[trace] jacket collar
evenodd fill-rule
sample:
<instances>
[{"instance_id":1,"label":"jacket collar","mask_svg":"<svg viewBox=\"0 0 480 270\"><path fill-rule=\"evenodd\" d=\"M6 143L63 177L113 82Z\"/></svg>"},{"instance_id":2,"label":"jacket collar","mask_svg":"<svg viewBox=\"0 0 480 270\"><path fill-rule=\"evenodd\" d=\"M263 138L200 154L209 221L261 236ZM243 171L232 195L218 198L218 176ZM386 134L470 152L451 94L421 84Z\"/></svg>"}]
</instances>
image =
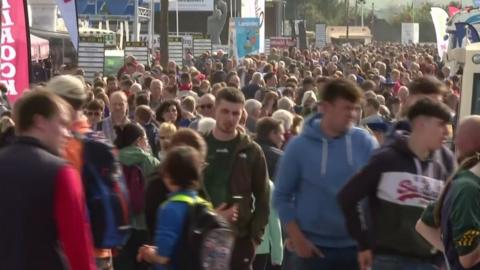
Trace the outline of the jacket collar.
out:
<instances>
[{"instance_id":1,"label":"jacket collar","mask_svg":"<svg viewBox=\"0 0 480 270\"><path fill-rule=\"evenodd\" d=\"M41 141L36 138L29 136L18 136L15 140L15 144L20 144L29 145L35 147L40 148L54 155L58 156L59 154L46 147Z\"/></svg>"}]
</instances>

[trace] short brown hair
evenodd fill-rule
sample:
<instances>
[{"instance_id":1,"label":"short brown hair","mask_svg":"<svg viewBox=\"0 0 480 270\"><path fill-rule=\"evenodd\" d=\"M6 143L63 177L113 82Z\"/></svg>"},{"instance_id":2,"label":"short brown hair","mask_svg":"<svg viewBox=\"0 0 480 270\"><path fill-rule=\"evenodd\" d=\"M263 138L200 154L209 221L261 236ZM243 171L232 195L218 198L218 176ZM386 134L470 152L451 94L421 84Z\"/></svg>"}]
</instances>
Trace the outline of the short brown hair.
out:
<instances>
[{"instance_id":1,"label":"short brown hair","mask_svg":"<svg viewBox=\"0 0 480 270\"><path fill-rule=\"evenodd\" d=\"M103 101L104 100L99 99L95 99L91 101L85 106L86 111L87 110L96 111L104 111L105 105Z\"/></svg>"},{"instance_id":2,"label":"short brown hair","mask_svg":"<svg viewBox=\"0 0 480 270\"><path fill-rule=\"evenodd\" d=\"M171 146L175 146L186 145L190 146L194 148L201 153L203 157L205 157L207 152L207 146L205 141L203 137L197 132L189 128L180 128L174 135L171 139L171 143L170 141Z\"/></svg>"},{"instance_id":3,"label":"short brown hair","mask_svg":"<svg viewBox=\"0 0 480 270\"><path fill-rule=\"evenodd\" d=\"M45 118L50 119L57 115L62 114L64 110L71 111L72 109L70 105L63 99L51 92L44 90L38 90L36 91L27 93L16 102L13 111L13 116L17 132L24 132L30 130L34 124L34 119L37 114Z\"/></svg>"},{"instance_id":4,"label":"short brown hair","mask_svg":"<svg viewBox=\"0 0 480 270\"><path fill-rule=\"evenodd\" d=\"M425 77L421 77L414 80L410 83L408 87L410 95L430 95L434 94L443 95L446 91L446 85L441 81L431 76L427 76Z\"/></svg>"},{"instance_id":5,"label":"short brown hair","mask_svg":"<svg viewBox=\"0 0 480 270\"><path fill-rule=\"evenodd\" d=\"M194 148L190 146L176 146L169 150L166 157L161 166L161 173L164 177L167 176L172 180L174 184L182 188L192 188L197 189L199 188L199 184L202 178L202 173L203 159L198 151Z\"/></svg>"},{"instance_id":6,"label":"short brown hair","mask_svg":"<svg viewBox=\"0 0 480 270\"><path fill-rule=\"evenodd\" d=\"M282 122L278 120L274 119L270 117L265 117L260 119L259 119L256 126L257 139L262 140L268 140L269 134L273 131L279 131L280 127L282 126Z\"/></svg>"},{"instance_id":7,"label":"short brown hair","mask_svg":"<svg viewBox=\"0 0 480 270\"><path fill-rule=\"evenodd\" d=\"M335 79L325 84L323 89L322 96L321 100L332 103L339 99L344 99L351 102L357 103L361 100L362 96L362 92L360 88L355 84L349 80L341 79Z\"/></svg>"},{"instance_id":8,"label":"short brown hair","mask_svg":"<svg viewBox=\"0 0 480 270\"><path fill-rule=\"evenodd\" d=\"M376 110L379 110L380 109L380 105L381 105L379 101L375 98L367 98L366 101L366 106L369 106Z\"/></svg>"},{"instance_id":9,"label":"short brown hair","mask_svg":"<svg viewBox=\"0 0 480 270\"><path fill-rule=\"evenodd\" d=\"M216 104L219 104L221 100L224 100L228 102L235 103L239 103L244 104L245 102L245 98L242 92L238 89L231 87L226 87L221 90L218 93L216 97Z\"/></svg>"},{"instance_id":10,"label":"short brown hair","mask_svg":"<svg viewBox=\"0 0 480 270\"><path fill-rule=\"evenodd\" d=\"M153 112L148 105L140 105L136 107L135 112L135 117L139 119L142 123L146 123L150 122L153 118L154 113Z\"/></svg>"}]
</instances>

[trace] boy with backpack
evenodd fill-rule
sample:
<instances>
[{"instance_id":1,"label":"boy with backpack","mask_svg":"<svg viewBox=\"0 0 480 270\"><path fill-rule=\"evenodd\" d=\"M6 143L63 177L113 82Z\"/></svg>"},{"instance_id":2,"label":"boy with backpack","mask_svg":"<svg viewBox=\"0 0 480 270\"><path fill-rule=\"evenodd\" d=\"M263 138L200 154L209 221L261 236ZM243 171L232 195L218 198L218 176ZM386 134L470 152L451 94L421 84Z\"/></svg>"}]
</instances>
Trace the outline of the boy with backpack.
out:
<instances>
[{"instance_id":1,"label":"boy with backpack","mask_svg":"<svg viewBox=\"0 0 480 270\"><path fill-rule=\"evenodd\" d=\"M229 269L231 252L234 240L233 232L229 228L227 222L212 212L212 205L198 196L204 159L198 151L189 146L178 146L169 151L165 160L162 164L161 171L165 184L170 191L169 199L158 209L155 236L155 246L144 246L140 248L137 259L146 261L156 265L156 270L167 269L176 270L199 269L207 269L212 270Z\"/></svg>"}]
</instances>

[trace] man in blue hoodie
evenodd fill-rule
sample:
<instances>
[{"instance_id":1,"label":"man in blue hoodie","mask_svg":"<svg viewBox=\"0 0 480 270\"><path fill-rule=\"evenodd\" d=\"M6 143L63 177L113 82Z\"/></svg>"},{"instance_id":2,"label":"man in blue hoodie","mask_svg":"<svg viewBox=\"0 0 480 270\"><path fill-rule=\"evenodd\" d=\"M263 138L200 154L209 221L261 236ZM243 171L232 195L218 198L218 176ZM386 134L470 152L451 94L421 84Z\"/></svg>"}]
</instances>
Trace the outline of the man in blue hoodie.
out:
<instances>
[{"instance_id":1,"label":"man in blue hoodie","mask_svg":"<svg viewBox=\"0 0 480 270\"><path fill-rule=\"evenodd\" d=\"M346 269L353 270L358 269L356 243L348 234L343 214L336 200L337 193L351 177L364 166L377 146L375 139L364 130L353 126L353 122L356 117L357 112L356 108L362 96L361 91L354 83L344 80L333 80L325 85L322 97L322 117L317 115L306 121L303 133L288 144L276 175L277 187L274 193L274 205L278 211L281 221L285 227L294 251L289 260L293 270L330 270Z\"/></svg>"}]
</instances>

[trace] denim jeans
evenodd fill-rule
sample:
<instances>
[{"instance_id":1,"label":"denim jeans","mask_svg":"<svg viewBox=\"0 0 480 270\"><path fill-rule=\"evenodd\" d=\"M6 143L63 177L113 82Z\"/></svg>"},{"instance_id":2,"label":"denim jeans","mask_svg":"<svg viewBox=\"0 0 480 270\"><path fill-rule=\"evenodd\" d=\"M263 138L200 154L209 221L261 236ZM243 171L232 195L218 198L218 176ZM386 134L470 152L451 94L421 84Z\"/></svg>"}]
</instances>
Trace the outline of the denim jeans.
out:
<instances>
[{"instance_id":1,"label":"denim jeans","mask_svg":"<svg viewBox=\"0 0 480 270\"><path fill-rule=\"evenodd\" d=\"M341 248L332 248L318 247L319 249L325 256L324 258L317 257L311 258L300 258L295 253L289 252L287 261L285 263L282 269L287 270L354 270L358 270L357 253L357 247Z\"/></svg>"},{"instance_id":2,"label":"denim jeans","mask_svg":"<svg viewBox=\"0 0 480 270\"><path fill-rule=\"evenodd\" d=\"M428 262L406 257L401 256L389 255L375 255L373 263L372 270L435 270L440 269L433 264Z\"/></svg>"}]
</instances>

